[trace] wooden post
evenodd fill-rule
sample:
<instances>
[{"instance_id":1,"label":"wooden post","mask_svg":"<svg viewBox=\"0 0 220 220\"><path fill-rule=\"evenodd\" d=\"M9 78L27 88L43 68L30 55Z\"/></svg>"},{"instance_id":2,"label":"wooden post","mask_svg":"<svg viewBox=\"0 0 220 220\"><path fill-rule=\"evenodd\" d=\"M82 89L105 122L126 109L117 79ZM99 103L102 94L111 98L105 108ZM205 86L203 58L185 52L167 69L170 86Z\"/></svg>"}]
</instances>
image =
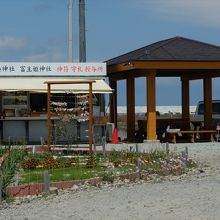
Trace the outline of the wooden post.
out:
<instances>
[{"instance_id":1,"label":"wooden post","mask_svg":"<svg viewBox=\"0 0 220 220\"><path fill-rule=\"evenodd\" d=\"M50 188L50 179L48 170L46 170L43 172L44 184L44 192L48 193Z\"/></svg>"},{"instance_id":2,"label":"wooden post","mask_svg":"<svg viewBox=\"0 0 220 220\"><path fill-rule=\"evenodd\" d=\"M126 79L127 87L127 137L128 141L134 141L135 137L134 135L135 131L135 83L134 78L130 78L130 77Z\"/></svg>"},{"instance_id":3,"label":"wooden post","mask_svg":"<svg viewBox=\"0 0 220 220\"><path fill-rule=\"evenodd\" d=\"M155 89L156 77L156 73L154 72L152 72L147 75L147 140L155 140L157 139L156 132L156 93Z\"/></svg>"},{"instance_id":4,"label":"wooden post","mask_svg":"<svg viewBox=\"0 0 220 220\"><path fill-rule=\"evenodd\" d=\"M48 89L47 87L48 91L47 96L47 110L48 120L47 124L48 128L48 139L47 141L48 145L48 149L50 149L51 145L51 110L50 112L51 104L51 86L49 82L47 85Z\"/></svg>"},{"instance_id":5,"label":"wooden post","mask_svg":"<svg viewBox=\"0 0 220 220\"><path fill-rule=\"evenodd\" d=\"M93 126L93 104L92 89L92 83L89 83L89 149L90 153L92 152L93 136L93 130L92 132Z\"/></svg>"},{"instance_id":6,"label":"wooden post","mask_svg":"<svg viewBox=\"0 0 220 220\"><path fill-rule=\"evenodd\" d=\"M181 78L182 86L182 119L187 120L191 119L190 118L189 102L189 79L185 77L183 77Z\"/></svg>"},{"instance_id":7,"label":"wooden post","mask_svg":"<svg viewBox=\"0 0 220 220\"><path fill-rule=\"evenodd\" d=\"M113 93L111 94L110 103L110 122L115 124L116 129L117 127L117 82L116 80L112 81L114 80L110 80L110 86L113 90Z\"/></svg>"},{"instance_id":8,"label":"wooden post","mask_svg":"<svg viewBox=\"0 0 220 220\"><path fill-rule=\"evenodd\" d=\"M206 130L211 129L212 119L212 79L211 77L207 77L203 79L203 83L204 99L204 124Z\"/></svg>"}]
</instances>

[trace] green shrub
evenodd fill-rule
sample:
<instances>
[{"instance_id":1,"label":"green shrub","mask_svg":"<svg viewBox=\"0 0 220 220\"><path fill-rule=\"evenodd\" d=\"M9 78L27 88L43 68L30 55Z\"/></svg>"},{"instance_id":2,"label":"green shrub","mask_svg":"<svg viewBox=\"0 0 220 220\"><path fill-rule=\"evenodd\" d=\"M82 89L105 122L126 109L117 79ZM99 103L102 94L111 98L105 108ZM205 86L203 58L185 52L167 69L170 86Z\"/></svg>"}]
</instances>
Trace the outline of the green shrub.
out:
<instances>
[{"instance_id":1,"label":"green shrub","mask_svg":"<svg viewBox=\"0 0 220 220\"><path fill-rule=\"evenodd\" d=\"M48 159L48 158L52 157L52 154L50 153L45 153L47 152L43 153L38 153L30 154L29 153L28 158L33 158L40 162L44 162L43 161Z\"/></svg>"},{"instance_id":2,"label":"green shrub","mask_svg":"<svg viewBox=\"0 0 220 220\"><path fill-rule=\"evenodd\" d=\"M128 162L134 164L136 164L137 159L139 155L138 153L132 152L127 152L125 155L127 163Z\"/></svg>"},{"instance_id":3,"label":"green shrub","mask_svg":"<svg viewBox=\"0 0 220 220\"><path fill-rule=\"evenodd\" d=\"M1 157L6 153L6 149L1 149L0 147L0 157Z\"/></svg>"},{"instance_id":4,"label":"green shrub","mask_svg":"<svg viewBox=\"0 0 220 220\"><path fill-rule=\"evenodd\" d=\"M186 167L190 169L195 168L197 167L197 163L195 162L191 159L190 159L186 161Z\"/></svg>"},{"instance_id":5,"label":"green shrub","mask_svg":"<svg viewBox=\"0 0 220 220\"><path fill-rule=\"evenodd\" d=\"M114 172L110 171L105 170L101 176L102 176L102 180L108 182L113 183L114 182L114 178L113 173Z\"/></svg>"},{"instance_id":6,"label":"green shrub","mask_svg":"<svg viewBox=\"0 0 220 220\"><path fill-rule=\"evenodd\" d=\"M154 152L140 154L142 155L140 156L143 161L148 162L156 161L160 160L164 160L169 157L168 156L165 152L154 151Z\"/></svg>"},{"instance_id":7,"label":"green shrub","mask_svg":"<svg viewBox=\"0 0 220 220\"><path fill-rule=\"evenodd\" d=\"M23 161L21 165L23 169L28 170L32 169L36 169L36 168L39 164L39 160L38 160L34 158L28 158L27 160Z\"/></svg>"},{"instance_id":8,"label":"green shrub","mask_svg":"<svg viewBox=\"0 0 220 220\"><path fill-rule=\"evenodd\" d=\"M71 164L73 163L71 159L73 158L58 158L57 161L59 163L59 167L62 168L68 168L74 165Z\"/></svg>"},{"instance_id":9,"label":"green shrub","mask_svg":"<svg viewBox=\"0 0 220 220\"><path fill-rule=\"evenodd\" d=\"M77 165L81 162L80 161L79 157L74 157L76 158L70 158L71 163Z\"/></svg>"},{"instance_id":10,"label":"green shrub","mask_svg":"<svg viewBox=\"0 0 220 220\"><path fill-rule=\"evenodd\" d=\"M86 165L87 168L93 168L97 166L98 164L98 160L94 154L92 153L90 153L87 160Z\"/></svg>"},{"instance_id":11,"label":"green shrub","mask_svg":"<svg viewBox=\"0 0 220 220\"><path fill-rule=\"evenodd\" d=\"M41 163L40 165L44 166L43 167L43 168L54 169L58 168L60 165L59 161L58 161L52 157L50 157L48 158Z\"/></svg>"},{"instance_id":12,"label":"green shrub","mask_svg":"<svg viewBox=\"0 0 220 220\"><path fill-rule=\"evenodd\" d=\"M10 182L12 178L14 173L15 173L17 166L18 163L24 159L25 155L27 155L27 152L23 148L21 149L13 149L11 150L3 163L2 168L2 189L4 190Z\"/></svg>"},{"instance_id":13,"label":"green shrub","mask_svg":"<svg viewBox=\"0 0 220 220\"><path fill-rule=\"evenodd\" d=\"M115 167L117 167L121 165L124 160L125 163L125 157L123 153L122 152L112 151L110 155L109 156L109 161L112 162Z\"/></svg>"}]
</instances>

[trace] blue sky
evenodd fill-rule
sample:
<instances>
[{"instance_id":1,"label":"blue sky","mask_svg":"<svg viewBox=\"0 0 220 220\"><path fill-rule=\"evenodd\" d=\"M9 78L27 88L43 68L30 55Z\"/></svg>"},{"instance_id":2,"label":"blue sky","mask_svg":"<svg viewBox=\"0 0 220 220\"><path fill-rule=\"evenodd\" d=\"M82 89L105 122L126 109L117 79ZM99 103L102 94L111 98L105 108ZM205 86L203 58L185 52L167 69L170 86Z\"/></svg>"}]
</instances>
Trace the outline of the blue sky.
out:
<instances>
[{"instance_id":1,"label":"blue sky","mask_svg":"<svg viewBox=\"0 0 220 220\"><path fill-rule=\"evenodd\" d=\"M86 20L87 54L87 61L93 61L97 62L106 60L157 41L177 36L181 36L214 44L220 45L220 0L119 0L86 0ZM21 61L52 62L67 62L68 48L68 0L0 0L0 61ZM181 93L180 80L177 78L157 79L157 105L181 105ZM203 93L201 80L190 82L190 101L193 106L197 101L202 99ZM146 105L145 84L145 80L142 78L136 80L136 105ZM78 61L78 0L74 1L74 61ZM118 97L118 101L120 105L126 105L125 81L120 81L118 88L119 92ZM213 99L220 99L220 79L213 79Z\"/></svg>"}]
</instances>

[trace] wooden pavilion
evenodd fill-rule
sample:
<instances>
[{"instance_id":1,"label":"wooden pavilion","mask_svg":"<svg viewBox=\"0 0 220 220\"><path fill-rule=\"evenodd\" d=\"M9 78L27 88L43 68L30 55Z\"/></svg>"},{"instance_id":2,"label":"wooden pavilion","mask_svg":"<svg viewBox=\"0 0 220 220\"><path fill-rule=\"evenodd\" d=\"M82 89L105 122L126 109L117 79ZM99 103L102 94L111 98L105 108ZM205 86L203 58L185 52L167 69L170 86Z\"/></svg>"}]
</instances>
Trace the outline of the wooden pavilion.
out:
<instances>
[{"instance_id":1,"label":"wooden pavilion","mask_svg":"<svg viewBox=\"0 0 220 220\"><path fill-rule=\"evenodd\" d=\"M146 77L147 111L147 140L157 140L156 127L156 85L155 87L156 77L180 77L182 88L182 120L189 120L190 116L189 107L189 84L190 80L203 79L204 113L204 126L207 130L211 128L212 114L212 78L220 77L220 47L206 43L201 42L181 37L175 37L151 44L141 48L111 59L107 61L107 73L111 87L115 92L110 104L110 114L111 122L114 122L117 128L117 81L126 79L127 91L127 132L128 140L133 141L134 139L135 127L135 78L140 77Z\"/></svg>"}]
</instances>

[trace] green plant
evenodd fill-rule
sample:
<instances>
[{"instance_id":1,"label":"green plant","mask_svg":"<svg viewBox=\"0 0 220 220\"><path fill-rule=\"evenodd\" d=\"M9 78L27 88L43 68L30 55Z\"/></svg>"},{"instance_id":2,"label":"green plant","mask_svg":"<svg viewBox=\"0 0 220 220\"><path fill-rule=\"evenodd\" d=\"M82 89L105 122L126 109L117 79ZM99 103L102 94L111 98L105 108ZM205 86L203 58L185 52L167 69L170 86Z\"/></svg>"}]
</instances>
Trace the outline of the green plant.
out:
<instances>
[{"instance_id":1,"label":"green plant","mask_svg":"<svg viewBox=\"0 0 220 220\"><path fill-rule=\"evenodd\" d=\"M67 143L67 145L72 145L77 139L76 135L73 132L74 127L76 127L76 120L73 119L71 114L63 113L60 116L60 120L57 121L56 126L56 139L59 141L66 141Z\"/></svg>"},{"instance_id":2,"label":"green plant","mask_svg":"<svg viewBox=\"0 0 220 220\"><path fill-rule=\"evenodd\" d=\"M105 170L102 175L102 180L104 181L113 183L114 181L113 171L111 170Z\"/></svg>"},{"instance_id":3,"label":"green plant","mask_svg":"<svg viewBox=\"0 0 220 220\"><path fill-rule=\"evenodd\" d=\"M6 194L5 197L6 204L7 203L13 203L15 201L15 197L14 197L10 195Z\"/></svg>"},{"instance_id":4,"label":"green plant","mask_svg":"<svg viewBox=\"0 0 220 220\"><path fill-rule=\"evenodd\" d=\"M162 152L158 151L153 151L155 152L145 153L141 154L140 156L142 160L146 163L150 163L154 161L163 160L164 160L170 156L168 155L164 152L160 151Z\"/></svg>"},{"instance_id":5,"label":"green plant","mask_svg":"<svg viewBox=\"0 0 220 220\"><path fill-rule=\"evenodd\" d=\"M110 155L109 156L109 161L112 162L115 167L117 167L122 164L123 161L125 161L125 158L123 153L122 152L112 151Z\"/></svg>"},{"instance_id":6,"label":"green plant","mask_svg":"<svg viewBox=\"0 0 220 220\"><path fill-rule=\"evenodd\" d=\"M41 163L40 165L44 168L50 169L54 169L58 168L60 164L59 165L59 161L58 161L52 157L50 157L48 158Z\"/></svg>"},{"instance_id":7,"label":"green plant","mask_svg":"<svg viewBox=\"0 0 220 220\"><path fill-rule=\"evenodd\" d=\"M61 168L66 168L78 165L79 163L79 158L61 158L63 157L56 159L58 161L60 169Z\"/></svg>"},{"instance_id":8,"label":"green plant","mask_svg":"<svg viewBox=\"0 0 220 220\"><path fill-rule=\"evenodd\" d=\"M28 169L28 170L32 169L36 169L36 168L39 164L39 160L38 160L34 158L28 158L28 159L22 162L21 165L23 169Z\"/></svg>"},{"instance_id":9,"label":"green plant","mask_svg":"<svg viewBox=\"0 0 220 220\"><path fill-rule=\"evenodd\" d=\"M18 163L23 160L27 153L24 148L19 148L21 149L16 148L18 149L13 149L9 151L8 155L5 159L2 165L2 177L1 175L2 186L3 192L7 186L10 182L12 178L14 173L15 173L17 166ZM5 194L4 192L3 194Z\"/></svg>"},{"instance_id":10,"label":"green plant","mask_svg":"<svg viewBox=\"0 0 220 220\"><path fill-rule=\"evenodd\" d=\"M63 181L72 180L83 179L87 179L96 177L100 170L100 168L94 168L94 169L83 167L71 167L69 168L61 168L53 169L49 170L50 177L50 181L52 182ZM22 173L21 172L21 177L22 177L19 183L20 184L32 183L36 182L38 183L43 182L43 176L42 174L43 170L37 170L26 171Z\"/></svg>"},{"instance_id":11,"label":"green plant","mask_svg":"<svg viewBox=\"0 0 220 220\"><path fill-rule=\"evenodd\" d=\"M70 158L71 163L77 165L81 162L80 161L79 157L74 157L76 158Z\"/></svg>"},{"instance_id":12,"label":"green plant","mask_svg":"<svg viewBox=\"0 0 220 220\"><path fill-rule=\"evenodd\" d=\"M6 153L6 149L4 149L0 148L0 157L4 155Z\"/></svg>"},{"instance_id":13,"label":"green plant","mask_svg":"<svg viewBox=\"0 0 220 220\"><path fill-rule=\"evenodd\" d=\"M190 169L195 168L197 167L197 163L192 160L193 159L188 159L186 162L186 167Z\"/></svg>"},{"instance_id":14,"label":"green plant","mask_svg":"<svg viewBox=\"0 0 220 220\"><path fill-rule=\"evenodd\" d=\"M98 161L96 157L93 153L90 153L87 160L86 165L87 168L93 168L97 166L98 165Z\"/></svg>"},{"instance_id":15,"label":"green plant","mask_svg":"<svg viewBox=\"0 0 220 220\"><path fill-rule=\"evenodd\" d=\"M52 155L51 153L43 152L45 153L40 153L28 154L27 158L28 157L29 158L33 158L40 162L41 162L53 156Z\"/></svg>"},{"instance_id":16,"label":"green plant","mask_svg":"<svg viewBox=\"0 0 220 220\"><path fill-rule=\"evenodd\" d=\"M139 155L138 153L132 152L127 152L125 155L125 157L127 161L128 162L134 164L135 164Z\"/></svg>"}]
</instances>

